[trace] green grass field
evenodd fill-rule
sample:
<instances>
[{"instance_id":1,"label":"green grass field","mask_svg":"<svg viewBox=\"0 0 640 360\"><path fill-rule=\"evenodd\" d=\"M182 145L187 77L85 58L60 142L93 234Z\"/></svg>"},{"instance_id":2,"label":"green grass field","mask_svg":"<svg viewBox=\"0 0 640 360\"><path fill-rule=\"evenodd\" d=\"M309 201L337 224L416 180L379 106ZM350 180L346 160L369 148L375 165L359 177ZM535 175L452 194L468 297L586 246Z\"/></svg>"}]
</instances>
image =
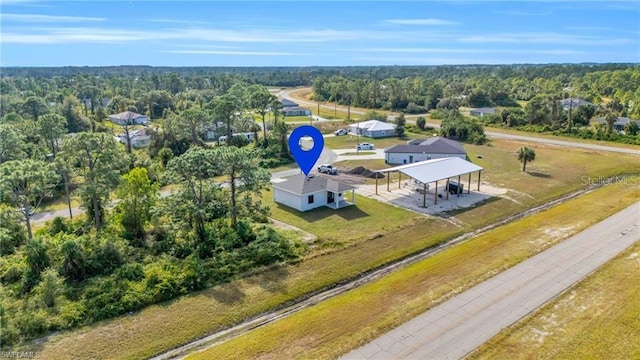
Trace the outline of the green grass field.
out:
<instances>
[{"instance_id":1,"label":"green grass field","mask_svg":"<svg viewBox=\"0 0 640 360\"><path fill-rule=\"evenodd\" d=\"M640 241L577 285L524 320L504 330L469 356L471 359L640 359L640 275Z\"/></svg>"},{"instance_id":2,"label":"green grass field","mask_svg":"<svg viewBox=\"0 0 640 360\"><path fill-rule=\"evenodd\" d=\"M334 358L377 337L447 299L547 248L578 231L637 201L640 196L640 186L636 185L622 192L623 184L607 187L543 212L504 226L447 250L376 281L345 293L283 319L256 329L206 351L192 354L188 359L242 359L253 358L270 359L293 358L323 359ZM572 209L582 209L578 213ZM638 293L637 286L633 292Z\"/></svg>"},{"instance_id":3,"label":"green grass field","mask_svg":"<svg viewBox=\"0 0 640 360\"><path fill-rule=\"evenodd\" d=\"M335 213L325 216L320 212L301 218L287 209L272 208L272 215L310 232L323 232L317 246L299 263L267 269L257 274L168 302L146 308L140 312L51 337L41 343L29 343L21 348L33 351L41 351L44 358L52 359L75 358L136 358L147 357L204 335L224 328L298 297L438 243L446 239L502 218L584 186L581 177L609 176L621 173L639 173L640 158L631 156L533 145L538 158L528 166L530 173L522 173L514 152L524 143L495 140L490 146L475 146L465 145L473 161L484 167L483 179L514 190L508 193L518 203L504 198L459 213L455 216L465 226L457 226L440 219L421 217L411 221L413 213L401 220L404 211L382 205L370 199L358 197L356 203L361 211L368 215L349 220ZM601 192L606 207L597 211L581 205L580 211L569 211L582 221L609 212L630 195L637 198L639 194ZM388 211L395 222L390 225L376 219ZM370 169L386 167L382 160L366 161ZM340 165L357 165L365 161L350 161ZM482 154L484 159L476 159L475 154ZM448 275L453 279L457 272ZM553 221L547 218L549 227ZM321 218L314 221L311 216Z\"/></svg>"}]
</instances>

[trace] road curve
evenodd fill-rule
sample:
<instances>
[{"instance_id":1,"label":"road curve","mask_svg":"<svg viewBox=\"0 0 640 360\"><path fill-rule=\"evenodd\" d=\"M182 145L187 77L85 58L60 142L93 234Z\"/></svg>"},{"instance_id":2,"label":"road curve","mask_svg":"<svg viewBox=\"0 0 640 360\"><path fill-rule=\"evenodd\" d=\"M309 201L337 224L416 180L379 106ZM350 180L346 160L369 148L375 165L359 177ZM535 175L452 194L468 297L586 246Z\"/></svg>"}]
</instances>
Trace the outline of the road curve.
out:
<instances>
[{"instance_id":1,"label":"road curve","mask_svg":"<svg viewBox=\"0 0 640 360\"><path fill-rule=\"evenodd\" d=\"M640 201L574 236L540 253L447 301L363 346L345 355L340 359L460 359L507 327L554 298L626 249L640 239Z\"/></svg>"},{"instance_id":2,"label":"road curve","mask_svg":"<svg viewBox=\"0 0 640 360\"><path fill-rule=\"evenodd\" d=\"M489 137L494 138L516 140L540 143L551 145L589 149L603 151L640 155L640 147L637 149L608 146L561 140L533 137L522 135L509 134L487 131L484 133ZM318 105L314 102L292 98L290 93L300 89L294 89L292 90L287 90L280 93L282 97L307 106L316 106ZM329 105L321 105L322 108L333 110L335 106ZM355 114L364 114L363 111L351 109L351 112ZM438 124L429 123L428 126L439 128ZM338 105L338 109L345 111L345 107ZM412 123L415 121L407 120L408 123ZM387 117L391 120L394 116Z\"/></svg>"}]
</instances>

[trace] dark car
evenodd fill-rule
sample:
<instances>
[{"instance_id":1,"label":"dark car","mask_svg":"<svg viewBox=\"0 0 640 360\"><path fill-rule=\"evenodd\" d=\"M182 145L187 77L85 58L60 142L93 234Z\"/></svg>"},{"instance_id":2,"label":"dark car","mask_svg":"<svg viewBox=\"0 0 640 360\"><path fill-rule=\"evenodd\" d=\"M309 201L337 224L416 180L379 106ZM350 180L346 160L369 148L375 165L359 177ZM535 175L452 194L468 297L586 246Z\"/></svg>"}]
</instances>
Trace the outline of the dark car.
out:
<instances>
[{"instance_id":1,"label":"dark car","mask_svg":"<svg viewBox=\"0 0 640 360\"><path fill-rule=\"evenodd\" d=\"M454 181L450 181L447 186L447 192L448 190L450 194L462 194L463 192L464 185L460 183Z\"/></svg>"}]
</instances>

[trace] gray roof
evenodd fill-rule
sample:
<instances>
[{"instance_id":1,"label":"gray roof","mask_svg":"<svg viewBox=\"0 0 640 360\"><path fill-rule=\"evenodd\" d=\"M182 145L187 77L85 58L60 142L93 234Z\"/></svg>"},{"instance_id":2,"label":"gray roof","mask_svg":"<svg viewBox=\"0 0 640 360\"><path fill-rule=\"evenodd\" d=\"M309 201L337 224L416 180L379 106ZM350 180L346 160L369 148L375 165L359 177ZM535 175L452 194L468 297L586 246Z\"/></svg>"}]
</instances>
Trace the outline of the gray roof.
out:
<instances>
[{"instance_id":1,"label":"gray roof","mask_svg":"<svg viewBox=\"0 0 640 360\"><path fill-rule=\"evenodd\" d=\"M589 102L582 99L576 98L568 98L566 99L559 100L559 101L563 107L567 109L571 107L572 108L576 108L580 106L587 105L593 105L593 104Z\"/></svg>"},{"instance_id":2,"label":"gray roof","mask_svg":"<svg viewBox=\"0 0 640 360\"><path fill-rule=\"evenodd\" d=\"M441 137L434 137L426 139L417 139L409 141L407 145L396 145L385 149L385 153L418 153L441 154L466 154L466 152L459 142L449 139Z\"/></svg>"},{"instance_id":3,"label":"gray roof","mask_svg":"<svg viewBox=\"0 0 640 360\"><path fill-rule=\"evenodd\" d=\"M299 195L309 194L324 190L338 193L354 189L354 187L323 176L318 176L318 175L307 177L303 174L299 174L288 178L284 181L272 184L276 188Z\"/></svg>"},{"instance_id":4,"label":"gray roof","mask_svg":"<svg viewBox=\"0 0 640 360\"><path fill-rule=\"evenodd\" d=\"M296 107L300 105L290 100L286 99L282 99L280 102L282 103L283 107Z\"/></svg>"},{"instance_id":5,"label":"gray roof","mask_svg":"<svg viewBox=\"0 0 640 360\"><path fill-rule=\"evenodd\" d=\"M631 119L628 117L617 117L616 122L615 120L614 125L625 125L630 122L634 121L639 123L640 126L640 120L637 120ZM600 117L593 119L597 122L606 124L606 121L604 117Z\"/></svg>"},{"instance_id":6,"label":"gray roof","mask_svg":"<svg viewBox=\"0 0 640 360\"><path fill-rule=\"evenodd\" d=\"M109 116L110 119L125 120L133 120L142 117L147 117L144 115L129 111L126 111L121 113L110 115Z\"/></svg>"},{"instance_id":7,"label":"gray roof","mask_svg":"<svg viewBox=\"0 0 640 360\"><path fill-rule=\"evenodd\" d=\"M496 111L496 109L491 107L485 107L481 108L474 108L469 111L472 112L476 112L481 113L494 114Z\"/></svg>"}]
</instances>

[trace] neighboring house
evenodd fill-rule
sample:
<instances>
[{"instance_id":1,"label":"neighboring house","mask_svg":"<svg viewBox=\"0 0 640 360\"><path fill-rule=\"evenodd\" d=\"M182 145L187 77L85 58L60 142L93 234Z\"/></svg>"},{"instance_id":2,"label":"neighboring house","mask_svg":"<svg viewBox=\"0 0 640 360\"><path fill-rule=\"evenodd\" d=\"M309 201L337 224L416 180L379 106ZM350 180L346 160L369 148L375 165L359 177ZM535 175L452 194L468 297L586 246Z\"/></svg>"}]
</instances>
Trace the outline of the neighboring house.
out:
<instances>
[{"instance_id":1,"label":"neighboring house","mask_svg":"<svg viewBox=\"0 0 640 360\"><path fill-rule=\"evenodd\" d=\"M208 127L206 133L205 137L206 141L215 141L219 136L226 135L227 133L227 127L226 123L219 121L217 124L219 134L216 134L216 128L215 124ZM235 130L232 126L232 132L235 132Z\"/></svg>"},{"instance_id":2,"label":"neighboring house","mask_svg":"<svg viewBox=\"0 0 640 360\"><path fill-rule=\"evenodd\" d=\"M298 107L285 107L287 108L283 108L282 113L283 111L284 116L307 116L311 115L311 110L310 110L306 108Z\"/></svg>"},{"instance_id":3,"label":"neighboring house","mask_svg":"<svg viewBox=\"0 0 640 360\"><path fill-rule=\"evenodd\" d=\"M449 139L441 137L434 137L427 139L417 139L408 141L406 145L395 145L385 149L385 163L390 164L408 164L428 160L441 158L458 157L465 160L468 159L466 152L459 142Z\"/></svg>"},{"instance_id":4,"label":"neighboring house","mask_svg":"<svg viewBox=\"0 0 640 360\"><path fill-rule=\"evenodd\" d=\"M281 181L273 183L274 197L275 202L295 209L302 212L325 206L335 209L337 209L355 204L355 189L354 187L323 176L319 176L299 174L285 179ZM350 202L345 199L345 193L351 191L351 200Z\"/></svg>"},{"instance_id":5,"label":"neighboring house","mask_svg":"<svg viewBox=\"0 0 640 360\"><path fill-rule=\"evenodd\" d=\"M291 107L299 107L299 104L287 99L281 99L280 101L284 109Z\"/></svg>"},{"instance_id":6,"label":"neighboring house","mask_svg":"<svg viewBox=\"0 0 640 360\"><path fill-rule=\"evenodd\" d=\"M106 107L109 103L111 99L107 97L103 97L100 102L102 107ZM84 105L88 108L90 108L92 103L91 98L86 98L88 99L84 99Z\"/></svg>"},{"instance_id":7,"label":"neighboring house","mask_svg":"<svg viewBox=\"0 0 640 360\"><path fill-rule=\"evenodd\" d=\"M580 106L589 105L593 106L595 105L591 103L582 99L576 98L566 98L568 99L564 99L557 101L560 103L564 110L575 109L579 107Z\"/></svg>"},{"instance_id":8,"label":"neighboring house","mask_svg":"<svg viewBox=\"0 0 640 360\"><path fill-rule=\"evenodd\" d=\"M376 120L369 120L367 121L361 122L354 124L348 126L348 132L354 134L373 138L377 138L393 136L397 135L395 130L397 125Z\"/></svg>"},{"instance_id":9,"label":"neighboring house","mask_svg":"<svg viewBox=\"0 0 640 360\"><path fill-rule=\"evenodd\" d=\"M626 125L631 122L636 122L640 128L640 120L637 120L631 119L627 117L618 117L614 123L613 124L613 129L618 132L623 132ZM600 118L596 118L594 121L597 123L601 123L607 126L607 122L606 122L605 118L601 117Z\"/></svg>"},{"instance_id":10,"label":"neighboring house","mask_svg":"<svg viewBox=\"0 0 640 360\"><path fill-rule=\"evenodd\" d=\"M137 148L145 147L150 145L151 140L150 136L146 133L146 129L141 129L137 130L129 131L129 138L132 147ZM118 135L118 141L126 145L127 143L127 136L126 131Z\"/></svg>"},{"instance_id":11,"label":"neighboring house","mask_svg":"<svg viewBox=\"0 0 640 360\"><path fill-rule=\"evenodd\" d=\"M481 108L474 108L470 110L470 115L473 116L477 116L482 117L488 115L492 115L496 113L496 109L491 107L485 107Z\"/></svg>"},{"instance_id":12,"label":"neighboring house","mask_svg":"<svg viewBox=\"0 0 640 360\"><path fill-rule=\"evenodd\" d=\"M121 126L126 125L146 125L149 120L147 116L143 115L130 111L126 111L121 113L113 115L109 115L109 120Z\"/></svg>"},{"instance_id":13,"label":"neighboring house","mask_svg":"<svg viewBox=\"0 0 640 360\"><path fill-rule=\"evenodd\" d=\"M250 142L254 141L255 137L255 133L251 132L244 132L242 133L233 133L232 136L235 137L243 137L247 139ZM218 139L221 141L226 141L228 136L227 135L223 135Z\"/></svg>"}]
</instances>

